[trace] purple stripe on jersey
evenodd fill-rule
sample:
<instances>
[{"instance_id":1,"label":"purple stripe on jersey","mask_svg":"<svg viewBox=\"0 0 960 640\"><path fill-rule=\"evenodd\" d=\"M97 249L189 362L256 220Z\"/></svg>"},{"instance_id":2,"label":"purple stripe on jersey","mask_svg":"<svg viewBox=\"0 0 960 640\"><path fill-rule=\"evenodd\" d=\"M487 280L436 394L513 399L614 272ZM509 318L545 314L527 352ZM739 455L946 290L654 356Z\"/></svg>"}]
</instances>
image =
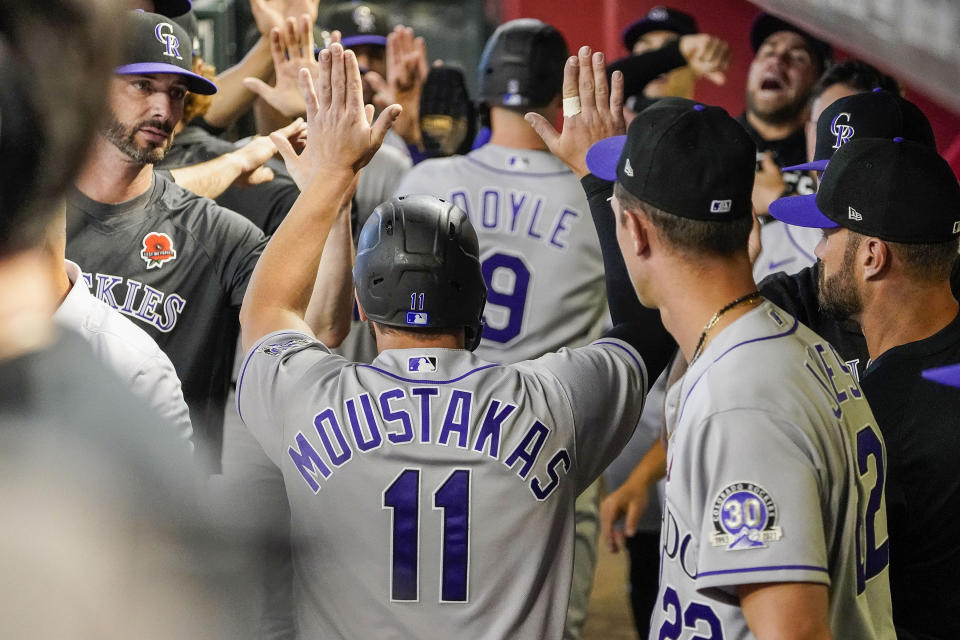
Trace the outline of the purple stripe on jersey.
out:
<instances>
[{"instance_id":1,"label":"purple stripe on jersey","mask_svg":"<svg viewBox=\"0 0 960 640\"><path fill-rule=\"evenodd\" d=\"M451 384L459 381L477 372L485 370L494 367L498 367L502 365L493 363L485 365L472 370L456 378L448 380L429 380L409 378L402 377L384 369L368 364L357 364L356 368L368 368L399 381L412 383L438 385Z\"/></svg>"},{"instance_id":2,"label":"purple stripe on jersey","mask_svg":"<svg viewBox=\"0 0 960 640\"><path fill-rule=\"evenodd\" d=\"M572 173L568 170L553 172L530 172L514 171L496 168L486 164L469 156L463 156L466 160L478 165L492 172L507 175L521 175L526 177L539 178L554 177L570 175Z\"/></svg>"},{"instance_id":3,"label":"purple stripe on jersey","mask_svg":"<svg viewBox=\"0 0 960 640\"><path fill-rule=\"evenodd\" d=\"M629 355L631 359L635 362L643 377L646 383L646 371L644 365L637 357L635 353L621 344L604 340L606 341L596 341L592 344L601 345L607 345L619 348Z\"/></svg>"},{"instance_id":4,"label":"purple stripe on jersey","mask_svg":"<svg viewBox=\"0 0 960 640\"><path fill-rule=\"evenodd\" d=\"M791 244L807 259L812 263L817 261L816 257L809 255L805 248L800 245L791 234L789 224L785 224L785 232Z\"/></svg>"},{"instance_id":5,"label":"purple stripe on jersey","mask_svg":"<svg viewBox=\"0 0 960 640\"><path fill-rule=\"evenodd\" d=\"M780 338L789 336L796 332L800 322L795 318L786 314L794 320L793 326L786 332L779 334L750 339L732 346L715 358L712 364L716 364L724 357L735 349L748 344ZM676 422L679 423L685 409L686 403L695 388L699 382L711 367L708 366L700 375L690 388L685 396Z\"/></svg>"},{"instance_id":6,"label":"purple stripe on jersey","mask_svg":"<svg viewBox=\"0 0 960 640\"><path fill-rule=\"evenodd\" d=\"M787 570L794 571L821 571L829 574L828 569L823 567L807 565L775 565L773 566L757 567L738 569L734 569L711 571L696 574L696 578L706 577L706 576L769 571Z\"/></svg>"}]
</instances>

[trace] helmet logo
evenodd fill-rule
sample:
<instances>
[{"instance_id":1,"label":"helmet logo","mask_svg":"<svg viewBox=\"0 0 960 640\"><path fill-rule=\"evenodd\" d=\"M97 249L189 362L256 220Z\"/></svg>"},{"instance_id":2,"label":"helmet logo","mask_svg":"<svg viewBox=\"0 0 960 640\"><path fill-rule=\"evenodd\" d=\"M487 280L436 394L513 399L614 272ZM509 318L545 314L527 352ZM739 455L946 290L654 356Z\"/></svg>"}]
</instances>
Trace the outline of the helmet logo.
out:
<instances>
[{"instance_id":1,"label":"helmet logo","mask_svg":"<svg viewBox=\"0 0 960 640\"><path fill-rule=\"evenodd\" d=\"M359 6L354 11L352 16L358 30L362 33L369 33L375 31L375 19L371 9L367 6Z\"/></svg>"}]
</instances>

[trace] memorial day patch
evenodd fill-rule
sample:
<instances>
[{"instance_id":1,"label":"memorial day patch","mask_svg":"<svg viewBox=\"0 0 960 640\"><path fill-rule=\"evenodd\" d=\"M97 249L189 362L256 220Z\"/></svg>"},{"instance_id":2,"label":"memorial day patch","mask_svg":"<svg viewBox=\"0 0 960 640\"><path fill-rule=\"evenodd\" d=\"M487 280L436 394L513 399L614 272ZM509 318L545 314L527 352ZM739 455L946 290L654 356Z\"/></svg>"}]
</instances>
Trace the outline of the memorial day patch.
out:
<instances>
[{"instance_id":1,"label":"memorial day patch","mask_svg":"<svg viewBox=\"0 0 960 640\"><path fill-rule=\"evenodd\" d=\"M177 253L173 246L173 242L168 234L160 232L150 232L143 238L142 243L143 248L140 254L141 258L145 260L147 269L162 268L165 262L176 260Z\"/></svg>"},{"instance_id":2,"label":"memorial day patch","mask_svg":"<svg viewBox=\"0 0 960 640\"><path fill-rule=\"evenodd\" d=\"M292 338L270 344L264 345L259 349L265 354L278 357L287 351L296 347L306 345L311 343L311 341L305 338Z\"/></svg>"},{"instance_id":3,"label":"memorial day patch","mask_svg":"<svg viewBox=\"0 0 960 640\"><path fill-rule=\"evenodd\" d=\"M782 536L782 529L777 524L777 508L775 502L768 492L758 485L750 482L738 482L728 486L721 491L714 502L711 512L715 531L710 538L712 546L725 546L727 550L742 550L768 547L766 543L779 540Z\"/></svg>"}]
</instances>

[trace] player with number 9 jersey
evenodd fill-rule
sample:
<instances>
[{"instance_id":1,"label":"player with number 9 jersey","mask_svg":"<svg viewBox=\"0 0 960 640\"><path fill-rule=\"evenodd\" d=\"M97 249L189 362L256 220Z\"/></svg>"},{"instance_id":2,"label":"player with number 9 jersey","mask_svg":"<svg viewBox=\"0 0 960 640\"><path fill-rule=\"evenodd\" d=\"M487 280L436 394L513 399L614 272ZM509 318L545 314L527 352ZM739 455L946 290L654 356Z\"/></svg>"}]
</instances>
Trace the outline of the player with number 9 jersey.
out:
<instances>
[{"instance_id":1,"label":"player with number 9 jersey","mask_svg":"<svg viewBox=\"0 0 960 640\"><path fill-rule=\"evenodd\" d=\"M583 189L576 177L561 161L545 150L523 149L488 144L464 156L429 160L414 167L402 180L396 194L431 194L452 202L466 212L478 234L481 250L481 265L488 292L484 316L483 340L475 353L492 362L515 362L532 358L561 347L586 345L601 335L608 320L600 246Z\"/></svg>"},{"instance_id":2,"label":"player with number 9 jersey","mask_svg":"<svg viewBox=\"0 0 960 640\"><path fill-rule=\"evenodd\" d=\"M753 638L737 596L737 586L764 583L820 583L828 586L830 626L835 638L894 639L888 579L889 551L885 502L886 453L880 433L858 383L831 345L770 302L764 302L718 334L668 393L666 407L668 431L666 498L661 537L661 581L651 626L651 638L675 640L696 638Z\"/></svg>"}]
</instances>

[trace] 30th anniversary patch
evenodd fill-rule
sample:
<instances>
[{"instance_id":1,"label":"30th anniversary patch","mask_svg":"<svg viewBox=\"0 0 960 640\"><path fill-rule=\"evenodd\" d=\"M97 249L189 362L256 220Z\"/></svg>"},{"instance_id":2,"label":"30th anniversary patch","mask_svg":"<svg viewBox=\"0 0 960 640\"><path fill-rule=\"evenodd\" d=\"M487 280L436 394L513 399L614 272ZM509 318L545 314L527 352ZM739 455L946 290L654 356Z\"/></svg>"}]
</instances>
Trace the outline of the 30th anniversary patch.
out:
<instances>
[{"instance_id":1,"label":"30th anniversary patch","mask_svg":"<svg viewBox=\"0 0 960 640\"><path fill-rule=\"evenodd\" d=\"M720 492L713 504L712 515L715 531L711 536L711 544L715 546L724 546L729 550L743 550L767 547L766 543L779 540L782 536L782 529L777 524L777 508L773 497L759 485L749 482L738 482L729 485Z\"/></svg>"}]
</instances>

